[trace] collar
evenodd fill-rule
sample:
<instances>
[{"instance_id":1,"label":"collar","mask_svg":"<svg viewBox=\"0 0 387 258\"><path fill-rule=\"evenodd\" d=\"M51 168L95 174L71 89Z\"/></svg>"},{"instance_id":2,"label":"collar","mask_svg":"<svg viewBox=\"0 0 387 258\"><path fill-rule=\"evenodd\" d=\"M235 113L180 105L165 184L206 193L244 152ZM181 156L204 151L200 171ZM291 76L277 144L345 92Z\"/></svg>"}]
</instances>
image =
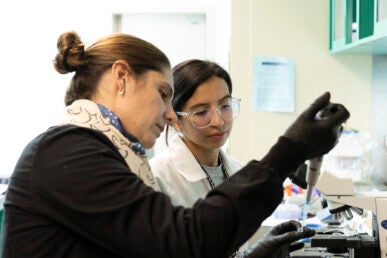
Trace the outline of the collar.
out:
<instances>
[{"instance_id":1,"label":"collar","mask_svg":"<svg viewBox=\"0 0 387 258\"><path fill-rule=\"evenodd\" d=\"M179 135L174 135L169 143L169 150L171 154L171 159L178 173L182 175L187 181L193 182L205 179L207 178L200 165L195 158L192 153L188 148ZM229 158L221 148L220 150L220 155L222 155L224 165L228 171L235 172L236 169L232 166L230 168L230 163Z\"/></svg>"},{"instance_id":2,"label":"collar","mask_svg":"<svg viewBox=\"0 0 387 258\"><path fill-rule=\"evenodd\" d=\"M175 135L169 143L169 147L171 152L172 161L178 173L182 175L186 180L192 182L201 180L206 178L206 176L196 159L188 148L185 144L182 139L180 135Z\"/></svg>"}]
</instances>

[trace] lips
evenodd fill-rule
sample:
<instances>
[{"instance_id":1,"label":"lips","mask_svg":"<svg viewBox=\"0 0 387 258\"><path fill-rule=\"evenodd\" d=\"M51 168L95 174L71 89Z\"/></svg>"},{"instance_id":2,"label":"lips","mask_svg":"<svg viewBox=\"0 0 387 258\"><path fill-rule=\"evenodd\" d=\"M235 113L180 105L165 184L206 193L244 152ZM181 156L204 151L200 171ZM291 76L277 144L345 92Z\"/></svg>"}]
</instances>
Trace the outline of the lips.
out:
<instances>
[{"instance_id":1,"label":"lips","mask_svg":"<svg viewBox=\"0 0 387 258\"><path fill-rule=\"evenodd\" d=\"M215 138L221 138L225 136L225 133L217 133L215 134L211 134L210 137Z\"/></svg>"}]
</instances>

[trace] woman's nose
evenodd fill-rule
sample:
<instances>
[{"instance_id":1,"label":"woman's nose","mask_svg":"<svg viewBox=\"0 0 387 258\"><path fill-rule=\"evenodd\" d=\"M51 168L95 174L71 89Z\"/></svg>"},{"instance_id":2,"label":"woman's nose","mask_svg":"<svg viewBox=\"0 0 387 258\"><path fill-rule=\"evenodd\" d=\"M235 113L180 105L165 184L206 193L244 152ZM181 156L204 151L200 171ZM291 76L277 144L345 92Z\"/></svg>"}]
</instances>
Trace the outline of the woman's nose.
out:
<instances>
[{"instance_id":1,"label":"woman's nose","mask_svg":"<svg viewBox=\"0 0 387 258\"><path fill-rule=\"evenodd\" d=\"M165 115L165 119L166 119L168 124L172 125L173 124L177 121L177 116L172 106L173 105L168 105L167 110Z\"/></svg>"},{"instance_id":2,"label":"woman's nose","mask_svg":"<svg viewBox=\"0 0 387 258\"><path fill-rule=\"evenodd\" d=\"M214 111L213 118L211 124L213 126L222 126L224 123L224 121L221 115L220 116L220 112L217 108L215 113Z\"/></svg>"}]
</instances>

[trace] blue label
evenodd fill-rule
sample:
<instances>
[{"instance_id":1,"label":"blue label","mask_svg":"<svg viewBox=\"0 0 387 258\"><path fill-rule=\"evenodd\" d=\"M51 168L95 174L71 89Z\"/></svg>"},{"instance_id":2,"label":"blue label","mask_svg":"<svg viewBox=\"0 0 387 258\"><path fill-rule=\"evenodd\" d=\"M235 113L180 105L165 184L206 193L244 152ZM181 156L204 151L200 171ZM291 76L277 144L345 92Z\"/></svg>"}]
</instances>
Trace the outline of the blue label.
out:
<instances>
[{"instance_id":1,"label":"blue label","mask_svg":"<svg viewBox=\"0 0 387 258\"><path fill-rule=\"evenodd\" d=\"M387 220L383 220L381 223L381 226L385 229L387 229Z\"/></svg>"}]
</instances>

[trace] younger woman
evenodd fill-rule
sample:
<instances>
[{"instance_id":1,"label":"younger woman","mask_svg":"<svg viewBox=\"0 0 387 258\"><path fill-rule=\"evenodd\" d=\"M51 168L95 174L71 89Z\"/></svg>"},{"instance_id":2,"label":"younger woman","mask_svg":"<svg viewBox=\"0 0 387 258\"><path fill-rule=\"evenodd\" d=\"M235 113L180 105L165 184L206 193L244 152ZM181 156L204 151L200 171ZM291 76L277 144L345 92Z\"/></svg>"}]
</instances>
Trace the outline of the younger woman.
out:
<instances>
[{"instance_id":1,"label":"younger woman","mask_svg":"<svg viewBox=\"0 0 387 258\"><path fill-rule=\"evenodd\" d=\"M233 121L239 114L240 99L232 97L232 84L229 74L221 67L214 62L198 60L188 60L176 66L173 71L175 93L171 103L178 117L177 121L173 123L174 130L178 132L169 142L167 150L150 160L151 168L162 191L170 196L174 205L192 207L199 198L204 198L208 192L224 181L241 168L240 164L229 156L221 148L226 142L232 130ZM276 253L281 256L283 252L287 252L286 245L300 238L288 238L297 228L301 227L300 223L292 220L273 228L272 232L255 244L251 249L247 249L247 244L243 245L235 257L266 257L269 253L271 258ZM288 250L291 251L302 247L303 243L292 243ZM308 231L312 236L314 232ZM271 247L266 250L267 245Z\"/></svg>"},{"instance_id":2,"label":"younger woman","mask_svg":"<svg viewBox=\"0 0 387 258\"><path fill-rule=\"evenodd\" d=\"M173 71L175 93L172 102L173 107L178 117L177 121L173 125L173 131L178 131L168 142L168 149L150 160L150 165L162 191L170 196L174 205L192 206L198 198L204 198L207 193L225 180L231 175L241 168L241 164L234 160L221 149L226 142L232 130L233 121L239 114L240 99L232 97L232 84L229 74L221 67L213 62L198 60L188 60L176 66Z\"/></svg>"}]
</instances>

